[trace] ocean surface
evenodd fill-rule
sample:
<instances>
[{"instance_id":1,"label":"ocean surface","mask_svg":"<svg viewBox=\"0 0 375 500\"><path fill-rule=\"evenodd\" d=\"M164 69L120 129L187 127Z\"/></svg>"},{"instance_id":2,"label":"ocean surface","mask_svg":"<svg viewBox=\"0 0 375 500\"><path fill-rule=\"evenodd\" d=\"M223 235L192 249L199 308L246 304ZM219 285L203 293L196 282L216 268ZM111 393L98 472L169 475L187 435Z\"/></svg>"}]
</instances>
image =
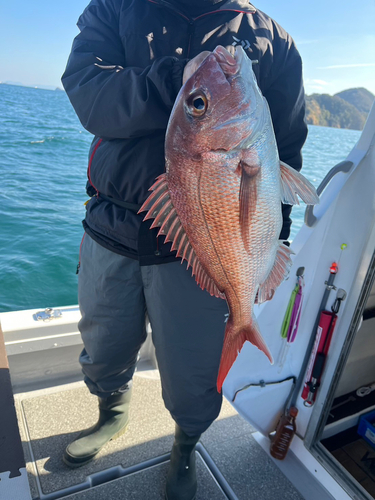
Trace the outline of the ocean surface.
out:
<instances>
[{"instance_id":1,"label":"ocean surface","mask_svg":"<svg viewBox=\"0 0 375 500\"><path fill-rule=\"evenodd\" d=\"M0 243L0 312L15 310L64 306L77 304L77 278L76 271L80 244L83 233L81 222L85 214L84 203L87 199L85 188L88 151L92 136L82 127L64 92L21 87L1 84L0 89ZM327 172L339 162L343 160L358 140L360 132L356 131L310 126L308 138L303 150L304 158L303 174L317 187ZM292 240L303 223L305 205L293 209Z\"/></svg>"}]
</instances>

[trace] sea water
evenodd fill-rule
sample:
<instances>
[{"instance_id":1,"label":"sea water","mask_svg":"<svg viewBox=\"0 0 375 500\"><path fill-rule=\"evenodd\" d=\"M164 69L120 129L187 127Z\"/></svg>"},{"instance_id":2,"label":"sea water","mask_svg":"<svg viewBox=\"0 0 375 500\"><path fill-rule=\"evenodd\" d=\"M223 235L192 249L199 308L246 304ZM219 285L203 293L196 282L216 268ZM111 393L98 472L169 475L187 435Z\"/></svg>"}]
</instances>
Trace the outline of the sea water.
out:
<instances>
[{"instance_id":1,"label":"sea water","mask_svg":"<svg viewBox=\"0 0 375 500\"><path fill-rule=\"evenodd\" d=\"M0 85L0 306L0 312L25 309L63 306L77 304L77 279L76 270L83 231L81 222L85 215L84 202L88 199L85 190L88 152L92 137L81 125L64 92L5 85ZM346 157L359 138L361 132L323 127L311 126L303 152L304 159L303 174L317 187L327 172ZM293 208L291 240L303 223L305 205Z\"/></svg>"}]
</instances>

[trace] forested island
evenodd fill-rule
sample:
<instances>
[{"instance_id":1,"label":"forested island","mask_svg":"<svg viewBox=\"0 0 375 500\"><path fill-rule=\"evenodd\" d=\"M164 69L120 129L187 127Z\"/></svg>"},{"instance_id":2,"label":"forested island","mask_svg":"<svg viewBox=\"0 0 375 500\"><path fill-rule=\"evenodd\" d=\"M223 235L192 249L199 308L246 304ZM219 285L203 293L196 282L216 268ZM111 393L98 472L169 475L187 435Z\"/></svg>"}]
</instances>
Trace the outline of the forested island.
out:
<instances>
[{"instance_id":1,"label":"forested island","mask_svg":"<svg viewBox=\"0 0 375 500\"><path fill-rule=\"evenodd\" d=\"M327 94L313 94L306 97L306 118L308 124L350 129L358 130L362 130L375 97L371 92L364 88L353 88L338 93L332 96Z\"/></svg>"}]
</instances>

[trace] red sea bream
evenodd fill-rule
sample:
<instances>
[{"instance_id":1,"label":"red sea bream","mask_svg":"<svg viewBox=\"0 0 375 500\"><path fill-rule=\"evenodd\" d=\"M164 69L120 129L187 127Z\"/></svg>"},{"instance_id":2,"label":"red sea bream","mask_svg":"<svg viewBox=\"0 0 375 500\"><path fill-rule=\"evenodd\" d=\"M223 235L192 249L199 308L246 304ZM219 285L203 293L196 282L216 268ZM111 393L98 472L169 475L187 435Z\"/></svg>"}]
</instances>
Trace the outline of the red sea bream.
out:
<instances>
[{"instance_id":1,"label":"red sea bream","mask_svg":"<svg viewBox=\"0 0 375 500\"><path fill-rule=\"evenodd\" d=\"M166 235L166 240L173 242L173 248L182 259L187 261L198 284L212 295L226 299L229 309L217 386L219 392L227 374L246 340L264 352L272 363L272 357L260 333L253 311L254 302L262 303L270 298L289 271L291 250L278 239L282 225L281 203L298 204L297 193L306 204L316 204L318 200L314 187L299 173L279 160L277 148L268 105L257 85L251 61L240 46L233 57L225 48L219 46L202 63L180 90L170 117L165 142L166 172L159 177L151 188L152 192L139 211L148 211L145 219L154 218L153 227L160 227L159 234Z\"/></svg>"}]
</instances>

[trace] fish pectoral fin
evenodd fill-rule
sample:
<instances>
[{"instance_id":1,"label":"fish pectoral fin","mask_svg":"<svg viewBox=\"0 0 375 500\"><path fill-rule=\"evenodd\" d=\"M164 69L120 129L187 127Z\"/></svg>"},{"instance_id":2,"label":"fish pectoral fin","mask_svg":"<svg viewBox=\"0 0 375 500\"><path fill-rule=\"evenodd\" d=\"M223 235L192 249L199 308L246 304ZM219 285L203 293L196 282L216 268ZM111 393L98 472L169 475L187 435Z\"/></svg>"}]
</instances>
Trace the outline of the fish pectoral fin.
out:
<instances>
[{"instance_id":1,"label":"fish pectoral fin","mask_svg":"<svg viewBox=\"0 0 375 500\"><path fill-rule=\"evenodd\" d=\"M158 177L156 181L150 189L151 193L143 204L138 213L148 211L143 220L154 219L151 228L159 227L158 236L165 235L165 242L172 242L171 251L177 250L176 256L182 258L181 262L187 260L187 269L192 266L192 274L200 287L207 290L213 296L225 299L225 294L219 290L214 281L208 275L201 265L182 225L175 208L172 203L169 192L166 173Z\"/></svg>"},{"instance_id":2,"label":"fish pectoral fin","mask_svg":"<svg viewBox=\"0 0 375 500\"><path fill-rule=\"evenodd\" d=\"M299 205L299 201L297 195L308 205L314 205L319 203L319 198L313 185L300 173L285 163L280 161L281 179L281 201L284 203L294 205Z\"/></svg>"},{"instance_id":3,"label":"fish pectoral fin","mask_svg":"<svg viewBox=\"0 0 375 500\"><path fill-rule=\"evenodd\" d=\"M260 304L272 298L275 290L282 283L289 273L292 264L291 255L295 253L288 247L281 242L280 243L276 255L274 264L266 279L259 287L257 294L257 303Z\"/></svg>"},{"instance_id":4,"label":"fish pectoral fin","mask_svg":"<svg viewBox=\"0 0 375 500\"><path fill-rule=\"evenodd\" d=\"M256 177L260 169L260 166L255 164L254 165L243 162L245 161L240 161L238 168L241 174L240 190L239 194L240 216L239 214L240 222L241 234L244 245L247 252L250 253L250 233L249 229L251 220L256 210L257 186Z\"/></svg>"},{"instance_id":5,"label":"fish pectoral fin","mask_svg":"<svg viewBox=\"0 0 375 500\"><path fill-rule=\"evenodd\" d=\"M258 324L255 319L248 325L236 329L233 324L229 316L225 332L225 336L217 381L217 389L219 393L221 391L223 383L228 373L242 348L245 341L248 341L264 353L273 365L273 358L259 330Z\"/></svg>"}]
</instances>

